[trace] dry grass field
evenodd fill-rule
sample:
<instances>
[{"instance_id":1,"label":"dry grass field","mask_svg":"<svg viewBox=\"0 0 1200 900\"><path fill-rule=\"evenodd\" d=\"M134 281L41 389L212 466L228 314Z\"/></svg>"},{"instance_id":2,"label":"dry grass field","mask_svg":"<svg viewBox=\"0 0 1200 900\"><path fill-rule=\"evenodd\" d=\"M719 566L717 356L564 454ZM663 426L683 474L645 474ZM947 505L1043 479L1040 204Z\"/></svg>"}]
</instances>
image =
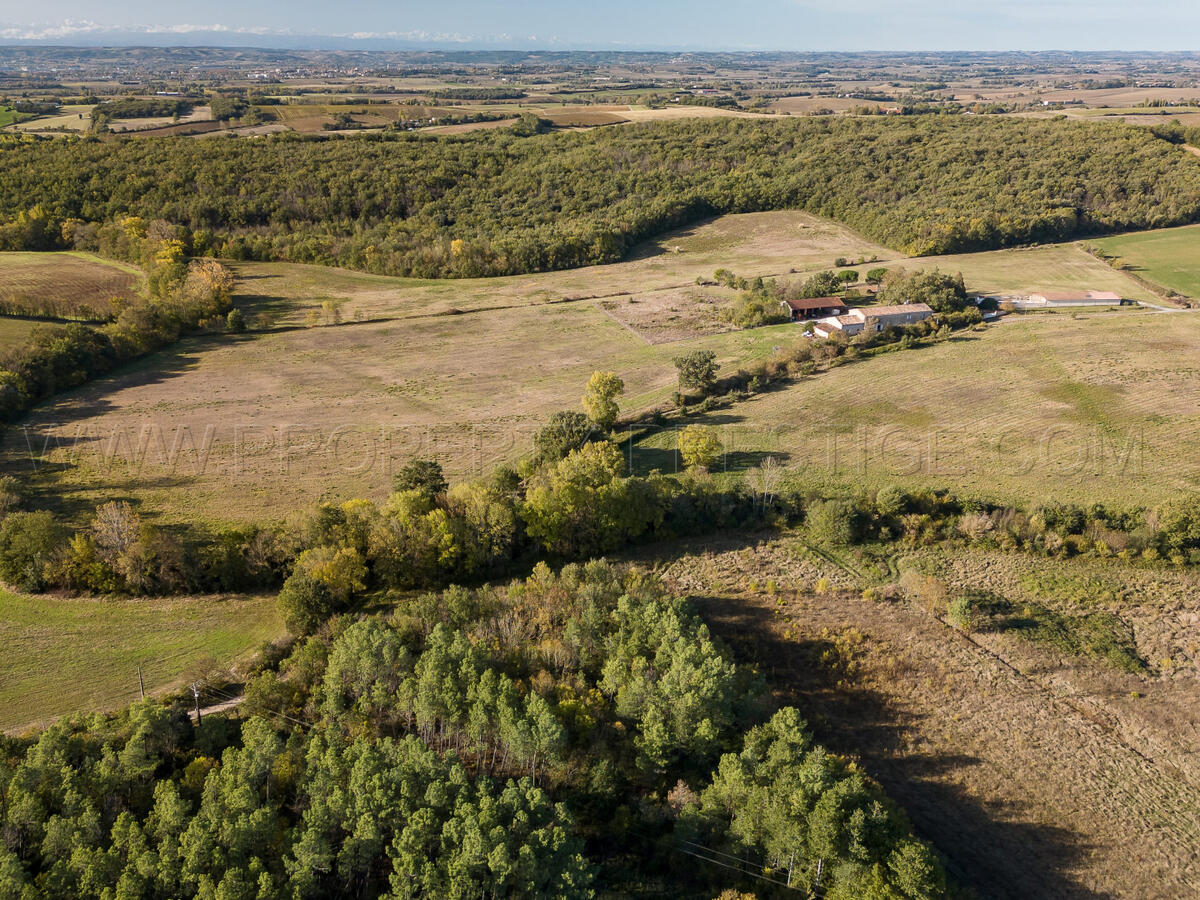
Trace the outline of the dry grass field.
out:
<instances>
[{"instance_id":1,"label":"dry grass field","mask_svg":"<svg viewBox=\"0 0 1200 900\"><path fill-rule=\"evenodd\" d=\"M182 125L195 125L201 123L209 123L213 121L211 108L207 106L198 106L177 119L173 116L147 117L127 119L112 119L108 124L109 129L116 133L158 133L173 126Z\"/></svg>"},{"instance_id":2,"label":"dry grass field","mask_svg":"<svg viewBox=\"0 0 1200 900\"><path fill-rule=\"evenodd\" d=\"M148 694L179 687L186 673L210 659L223 666L283 633L272 597L217 597L154 599L100 599L18 595L0 590L0 643L6 648L0 663L0 732L15 732L48 722L61 715L82 711L108 711L138 699L138 665L142 668Z\"/></svg>"},{"instance_id":3,"label":"dry grass field","mask_svg":"<svg viewBox=\"0 0 1200 900\"><path fill-rule=\"evenodd\" d=\"M50 116L44 116L26 119L13 125L14 129L25 132L58 131L63 130L80 132L89 130L91 126L91 115L92 105L67 105L62 107L58 115Z\"/></svg>"},{"instance_id":4,"label":"dry grass field","mask_svg":"<svg viewBox=\"0 0 1200 900\"><path fill-rule=\"evenodd\" d=\"M721 313L736 294L727 288L707 286L672 289L614 297L601 301L600 307L614 319L651 344L664 344L734 330Z\"/></svg>"},{"instance_id":5,"label":"dry grass field","mask_svg":"<svg viewBox=\"0 0 1200 900\"><path fill-rule=\"evenodd\" d=\"M518 119L514 117L477 122L472 122L438 126L431 126L421 129L421 133L432 134L460 134L478 130L487 130L512 126Z\"/></svg>"},{"instance_id":6,"label":"dry grass field","mask_svg":"<svg viewBox=\"0 0 1200 900\"><path fill-rule=\"evenodd\" d=\"M794 96L790 97L782 97L772 101L767 108L780 113L785 113L793 115L806 115L823 110L830 110L836 113L844 113L857 106L870 106L879 105L871 101L833 97L809 96Z\"/></svg>"},{"instance_id":7,"label":"dry grass field","mask_svg":"<svg viewBox=\"0 0 1200 900\"><path fill-rule=\"evenodd\" d=\"M798 705L827 746L858 758L903 806L919 832L942 851L955 878L982 897L1179 898L1200 891L1200 869L1193 849L1200 833L1200 732L1196 727L1197 578L1195 574L1093 561L1040 560L1017 554L937 554L929 551L883 559L857 553L814 552L797 534L755 544L731 538L702 542L658 560L653 549L638 557L656 566L678 590L693 595L712 630L757 664L783 701ZM1074 616L1115 605L1092 586L1111 584L1120 590L1116 607L1131 626L1151 667L1134 675L1085 657L1069 656L1015 634L980 631L964 634L888 585L909 567L938 574L955 591L998 591L1016 602L1047 602ZM1192 645L1168 664L1154 658L1168 629L1178 635L1172 646ZM891 600L871 599L861 593L867 586Z\"/></svg>"},{"instance_id":8,"label":"dry grass field","mask_svg":"<svg viewBox=\"0 0 1200 900\"><path fill-rule=\"evenodd\" d=\"M805 339L794 325L729 332L719 313L734 292L695 284L723 266L745 276L798 276L829 267L836 256L878 258L883 265L964 270L969 286L1001 291L1032 287L1116 286L1133 296L1136 284L1073 246L909 261L834 224L802 213L779 212L726 217L662 236L622 263L554 273L463 281L398 279L297 264L236 263L238 303L247 313L251 329L245 336L191 338L120 373L43 404L4 448L3 464L69 515L85 516L103 500L126 496L165 521L241 521L279 518L322 497L382 496L396 462L417 453L437 456L456 479L480 473L525 453L533 430L554 410L576 408L585 379L596 369L614 369L628 385L622 408L638 412L666 402L676 385L672 357L694 348L713 349L728 372ZM1137 311L1106 320L1102 314L1039 316L933 348L850 365L779 393L758 397L713 421L750 430L731 439L731 447L754 454L786 452L796 464L815 453L817 438L794 436L796 423L830 426L847 435L860 426L971 426L991 407L1028 430L1005 436L1004 452L1019 455L1038 445L1028 429L1066 422L1079 437L1075 400L1057 396L1064 370L1041 364L1041 356L1083 354L1093 337L1115 353L1151 314ZM1085 476L995 475L994 460L975 447L965 484L973 490L1027 493L1047 487L1078 494ZM662 464L662 449L649 442L637 465ZM1151 437L1168 442L1184 420L1151 429ZM1129 497L1132 484L1116 477L1100 487ZM1166 371L1151 384L1179 392ZM1041 396L1029 385L1033 378L1052 379ZM869 478L887 478L887 467L870 466ZM1132 381L1119 395L1129 403L1136 393ZM965 388L954 390L961 373L968 374ZM958 483L951 474L926 480ZM1010 400L1010 381L1024 392Z\"/></svg>"},{"instance_id":9,"label":"dry grass field","mask_svg":"<svg viewBox=\"0 0 1200 900\"><path fill-rule=\"evenodd\" d=\"M369 103L365 101L358 104L287 103L275 106L261 107L268 116L273 116L289 130L305 133L322 133L328 131L326 127L334 124L335 117L348 112L355 122L365 128L381 128L396 122L399 118L411 119L439 117L463 112L463 109L432 106L404 106L382 103Z\"/></svg>"},{"instance_id":10,"label":"dry grass field","mask_svg":"<svg viewBox=\"0 0 1200 900\"><path fill-rule=\"evenodd\" d=\"M589 106L559 107L548 107L538 113L558 127L587 127L623 123L631 120L626 116L630 107L609 106L603 107Z\"/></svg>"},{"instance_id":11,"label":"dry grass field","mask_svg":"<svg viewBox=\"0 0 1200 900\"><path fill-rule=\"evenodd\" d=\"M92 319L103 318L111 313L111 301L116 298L127 297L139 290L142 278L138 269L84 253L24 253L0 253L0 311L7 314Z\"/></svg>"},{"instance_id":12,"label":"dry grass field","mask_svg":"<svg viewBox=\"0 0 1200 900\"><path fill-rule=\"evenodd\" d=\"M962 272L969 290L980 293L1000 295L1011 294L1025 294L1041 291L1092 289L1117 292L1123 298L1161 303L1161 299L1132 279L1093 257L1076 244L1060 244L1018 249L914 259L901 263L902 268L924 268L937 267L947 272Z\"/></svg>"},{"instance_id":13,"label":"dry grass field","mask_svg":"<svg viewBox=\"0 0 1200 900\"><path fill-rule=\"evenodd\" d=\"M741 110L681 104L679 105L669 105L661 108L641 107L630 107L627 112L621 114L631 121L646 121L688 118L696 118L728 116L746 118L761 118L764 114Z\"/></svg>"},{"instance_id":14,"label":"dry grass field","mask_svg":"<svg viewBox=\"0 0 1200 900\"><path fill-rule=\"evenodd\" d=\"M60 509L82 515L109 496L128 496L167 520L267 520L279 518L322 497L385 496L394 467L413 454L438 456L455 478L481 474L527 451L533 430L552 410L577 407L584 383L596 368L612 368L625 378L627 408L640 409L665 400L675 384L671 358L683 347L713 348L726 366L768 355L783 336L770 328L653 347L608 317L595 303L534 305L498 311L281 330L241 338L186 341L114 377L71 392L40 408L29 420L28 431L6 442L7 465ZM30 447L39 455L48 447L46 462L36 467L30 459Z\"/></svg>"},{"instance_id":15,"label":"dry grass field","mask_svg":"<svg viewBox=\"0 0 1200 900\"><path fill-rule=\"evenodd\" d=\"M1061 313L1011 317L981 333L970 332L931 346L860 360L698 418L724 429L726 449L742 454L777 454L796 484L826 491L838 485L857 490L897 483L913 486L948 487L973 495L1026 505L1032 498L1141 507L1200 487L1200 464L1191 450L1200 434L1200 318L1190 314L1140 311ZM646 439L651 460L670 448L671 434Z\"/></svg>"}]
</instances>

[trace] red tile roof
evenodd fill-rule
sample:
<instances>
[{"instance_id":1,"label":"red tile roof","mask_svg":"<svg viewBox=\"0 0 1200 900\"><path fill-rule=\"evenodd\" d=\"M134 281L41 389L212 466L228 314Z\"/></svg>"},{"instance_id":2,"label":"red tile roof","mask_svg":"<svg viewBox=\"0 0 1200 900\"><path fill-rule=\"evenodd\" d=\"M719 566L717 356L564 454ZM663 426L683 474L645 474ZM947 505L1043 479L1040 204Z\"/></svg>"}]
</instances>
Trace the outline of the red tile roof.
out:
<instances>
[{"instance_id":1,"label":"red tile roof","mask_svg":"<svg viewBox=\"0 0 1200 900\"><path fill-rule=\"evenodd\" d=\"M784 301L791 309L797 312L820 309L845 308L845 302L842 298L834 297L822 297L818 298L814 298L795 300L788 300Z\"/></svg>"}]
</instances>

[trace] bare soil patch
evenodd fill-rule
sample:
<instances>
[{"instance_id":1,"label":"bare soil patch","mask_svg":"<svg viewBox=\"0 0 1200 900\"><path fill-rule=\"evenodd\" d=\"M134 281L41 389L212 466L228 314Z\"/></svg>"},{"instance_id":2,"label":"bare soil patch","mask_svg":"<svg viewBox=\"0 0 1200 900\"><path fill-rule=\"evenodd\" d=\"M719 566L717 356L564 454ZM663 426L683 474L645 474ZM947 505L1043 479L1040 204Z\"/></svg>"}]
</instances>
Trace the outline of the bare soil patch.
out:
<instances>
[{"instance_id":1,"label":"bare soil patch","mask_svg":"<svg viewBox=\"0 0 1200 900\"><path fill-rule=\"evenodd\" d=\"M727 292L717 289L695 287L610 298L601 301L601 307L612 317L651 344L663 344L733 330L732 326L720 316L721 309L728 303Z\"/></svg>"}]
</instances>

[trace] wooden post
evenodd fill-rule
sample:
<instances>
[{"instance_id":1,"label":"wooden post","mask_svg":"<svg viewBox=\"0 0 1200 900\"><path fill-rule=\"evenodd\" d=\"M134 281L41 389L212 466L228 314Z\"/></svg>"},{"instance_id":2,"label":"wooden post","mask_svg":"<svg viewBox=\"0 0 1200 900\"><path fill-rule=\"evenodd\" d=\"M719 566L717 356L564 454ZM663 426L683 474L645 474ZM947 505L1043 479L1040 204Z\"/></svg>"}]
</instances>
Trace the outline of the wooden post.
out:
<instances>
[{"instance_id":1,"label":"wooden post","mask_svg":"<svg viewBox=\"0 0 1200 900\"><path fill-rule=\"evenodd\" d=\"M145 699L144 679L143 678L142 668L139 664L137 668L138 669L139 687L141 699Z\"/></svg>"}]
</instances>

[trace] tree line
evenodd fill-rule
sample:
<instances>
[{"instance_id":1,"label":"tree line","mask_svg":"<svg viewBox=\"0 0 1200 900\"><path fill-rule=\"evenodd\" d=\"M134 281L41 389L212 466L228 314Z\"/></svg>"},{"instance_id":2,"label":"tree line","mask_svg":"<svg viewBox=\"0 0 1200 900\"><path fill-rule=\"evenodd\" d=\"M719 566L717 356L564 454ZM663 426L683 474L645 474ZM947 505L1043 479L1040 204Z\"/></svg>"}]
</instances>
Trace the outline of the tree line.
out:
<instances>
[{"instance_id":1,"label":"tree line","mask_svg":"<svg viewBox=\"0 0 1200 900\"><path fill-rule=\"evenodd\" d=\"M751 122L724 118L629 124L618 128L549 134L483 131L457 136L374 134L347 138L283 135L248 141L197 142L183 138L40 138L7 135L0 143L0 221L10 222L36 204L55 222L110 223L129 215L167 220L186 229L198 255L336 264L384 274L438 277L512 274L612 262L646 237L716 214L795 208L841 221L875 240L915 255L968 251L1194 221L1200 213L1200 175L1192 161L1146 129L1121 124L933 116L889 119L827 118ZM72 243L59 227L43 233L55 247Z\"/></svg>"}]
</instances>

